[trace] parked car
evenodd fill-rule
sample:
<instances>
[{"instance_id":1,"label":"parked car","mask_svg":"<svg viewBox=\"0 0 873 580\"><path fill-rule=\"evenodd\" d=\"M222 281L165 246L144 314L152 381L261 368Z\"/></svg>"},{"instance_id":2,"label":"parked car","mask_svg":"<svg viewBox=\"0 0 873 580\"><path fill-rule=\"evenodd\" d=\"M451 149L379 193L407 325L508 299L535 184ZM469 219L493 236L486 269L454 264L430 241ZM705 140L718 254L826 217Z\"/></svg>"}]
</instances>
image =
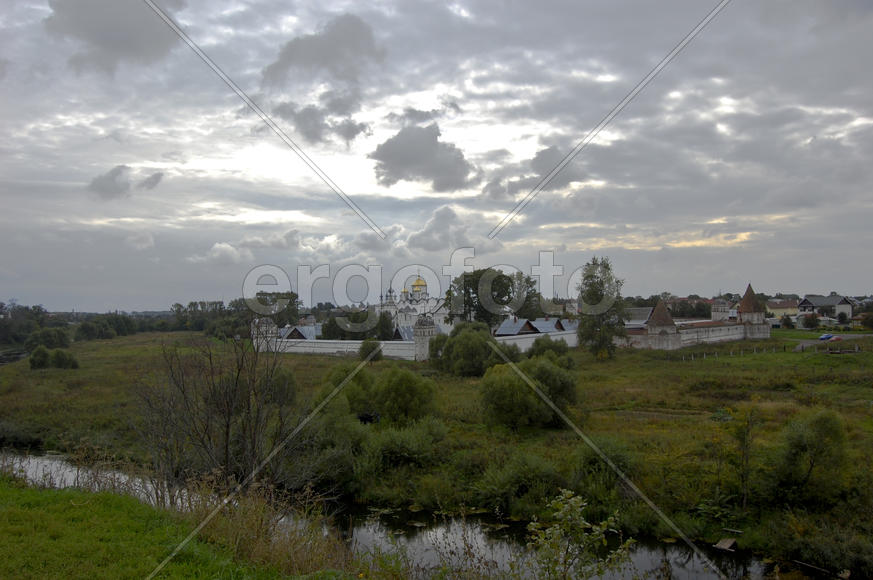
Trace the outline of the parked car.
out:
<instances>
[{"instance_id":1,"label":"parked car","mask_svg":"<svg viewBox=\"0 0 873 580\"><path fill-rule=\"evenodd\" d=\"M822 334L819 338L819 340L823 341L830 340L835 335L831 334Z\"/></svg>"}]
</instances>

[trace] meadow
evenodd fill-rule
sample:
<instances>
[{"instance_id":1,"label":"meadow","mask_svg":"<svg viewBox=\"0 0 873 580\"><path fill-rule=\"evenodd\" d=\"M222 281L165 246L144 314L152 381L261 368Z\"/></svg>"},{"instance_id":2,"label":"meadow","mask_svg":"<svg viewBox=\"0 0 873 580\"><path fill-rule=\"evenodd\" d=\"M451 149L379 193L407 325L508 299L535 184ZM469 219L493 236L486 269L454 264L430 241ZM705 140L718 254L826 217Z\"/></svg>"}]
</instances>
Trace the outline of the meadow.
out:
<instances>
[{"instance_id":1,"label":"meadow","mask_svg":"<svg viewBox=\"0 0 873 580\"><path fill-rule=\"evenodd\" d=\"M776 558L803 560L835 571L846 567L869 575L873 569L873 418L873 339L861 338L841 343L861 348L858 353L793 352L797 340L818 335L803 331L781 331L769 340L693 347L674 352L620 350L615 359L599 362L582 349L573 350L578 398L567 414L688 535L712 544L732 529L742 547ZM489 512L493 517L522 520L542 515L546 502L564 487L589 499L593 520L619 511L620 526L629 535L669 538L675 536L569 428L525 428L514 430L484 422L477 379L441 374L424 363L381 360L366 367L376 377L397 365L431 379L436 386L432 418L410 426L362 425L345 414L339 397L314 428L331 432L333 420L352 431L347 472L337 484L347 501L369 505L449 513ZM161 380L161 345L197 339L195 333L143 334L73 344L72 350L82 367L75 370L49 369L32 371L24 360L0 368L0 446L65 451L83 459L105 457L136 463L148 460L135 428L139 413L136 392L144 380ZM819 413L833 411L845 435L844 456L838 468L812 468L804 494L793 496L780 489L780 472L793 434ZM282 355L280 364L292 372L297 382L297 404L306 409L324 391L326 375L349 360L326 356ZM744 473L739 431L746 417L751 430Z\"/></svg>"}]
</instances>

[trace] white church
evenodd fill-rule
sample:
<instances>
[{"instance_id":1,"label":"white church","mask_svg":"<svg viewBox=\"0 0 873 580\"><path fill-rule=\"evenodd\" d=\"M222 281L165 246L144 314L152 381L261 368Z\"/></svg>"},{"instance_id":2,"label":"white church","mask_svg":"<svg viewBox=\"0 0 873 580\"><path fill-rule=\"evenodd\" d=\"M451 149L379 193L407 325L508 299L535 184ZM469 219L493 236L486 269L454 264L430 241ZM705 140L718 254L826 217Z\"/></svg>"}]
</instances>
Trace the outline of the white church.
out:
<instances>
[{"instance_id":1,"label":"white church","mask_svg":"<svg viewBox=\"0 0 873 580\"><path fill-rule=\"evenodd\" d=\"M446 319L450 313L445 301L445 297L429 295L426 282L419 276L412 283L409 289L404 287L398 296L391 286L385 294L380 296L380 302L376 309L377 314L385 312L390 315L396 329L403 339L411 340L412 336L412 329L420 315L429 315L440 333L450 333L453 323Z\"/></svg>"}]
</instances>

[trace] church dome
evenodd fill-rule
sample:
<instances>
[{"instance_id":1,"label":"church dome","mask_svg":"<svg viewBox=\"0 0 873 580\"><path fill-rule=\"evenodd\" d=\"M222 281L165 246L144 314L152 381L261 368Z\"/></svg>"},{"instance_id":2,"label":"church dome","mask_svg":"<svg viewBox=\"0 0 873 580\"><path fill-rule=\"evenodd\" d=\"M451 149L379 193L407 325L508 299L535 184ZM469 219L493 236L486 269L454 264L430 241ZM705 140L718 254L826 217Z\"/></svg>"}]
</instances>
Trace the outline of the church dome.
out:
<instances>
[{"instance_id":1,"label":"church dome","mask_svg":"<svg viewBox=\"0 0 873 580\"><path fill-rule=\"evenodd\" d=\"M414 291L418 289L425 289L427 286L426 282L420 277L417 277L417 278L411 285Z\"/></svg>"}]
</instances>

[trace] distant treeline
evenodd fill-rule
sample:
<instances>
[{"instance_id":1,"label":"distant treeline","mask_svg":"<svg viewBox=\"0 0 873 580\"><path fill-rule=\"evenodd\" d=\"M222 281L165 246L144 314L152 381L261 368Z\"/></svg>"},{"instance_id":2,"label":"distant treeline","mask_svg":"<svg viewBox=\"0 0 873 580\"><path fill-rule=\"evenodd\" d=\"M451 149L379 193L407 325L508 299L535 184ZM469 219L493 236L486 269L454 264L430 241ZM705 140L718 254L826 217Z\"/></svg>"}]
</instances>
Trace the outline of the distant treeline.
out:
<instances>
[{"instance_id":1,"label":"distant treeline","mask_svg":"<svg viewBox=\"0 0 873 580\"><path fill-rule=\"evenodd\" d=\"M252 318L265 315L264 310L280 326L298 323L298 305L296 293L259 293L258 298L262 312L258 313L251 309L245 299L235 299L226 304L222 301L192 301L186 306L176 302L165 316L119 313L94 314L72 313L50 313L41 305L29 306L0 302L0 345L23 348L32 352L38 345L51 349L70 347L70 342L113 338L142 332L201 331L210 336L220 337L248 336Z\"/></svg>"}]
</instances>

